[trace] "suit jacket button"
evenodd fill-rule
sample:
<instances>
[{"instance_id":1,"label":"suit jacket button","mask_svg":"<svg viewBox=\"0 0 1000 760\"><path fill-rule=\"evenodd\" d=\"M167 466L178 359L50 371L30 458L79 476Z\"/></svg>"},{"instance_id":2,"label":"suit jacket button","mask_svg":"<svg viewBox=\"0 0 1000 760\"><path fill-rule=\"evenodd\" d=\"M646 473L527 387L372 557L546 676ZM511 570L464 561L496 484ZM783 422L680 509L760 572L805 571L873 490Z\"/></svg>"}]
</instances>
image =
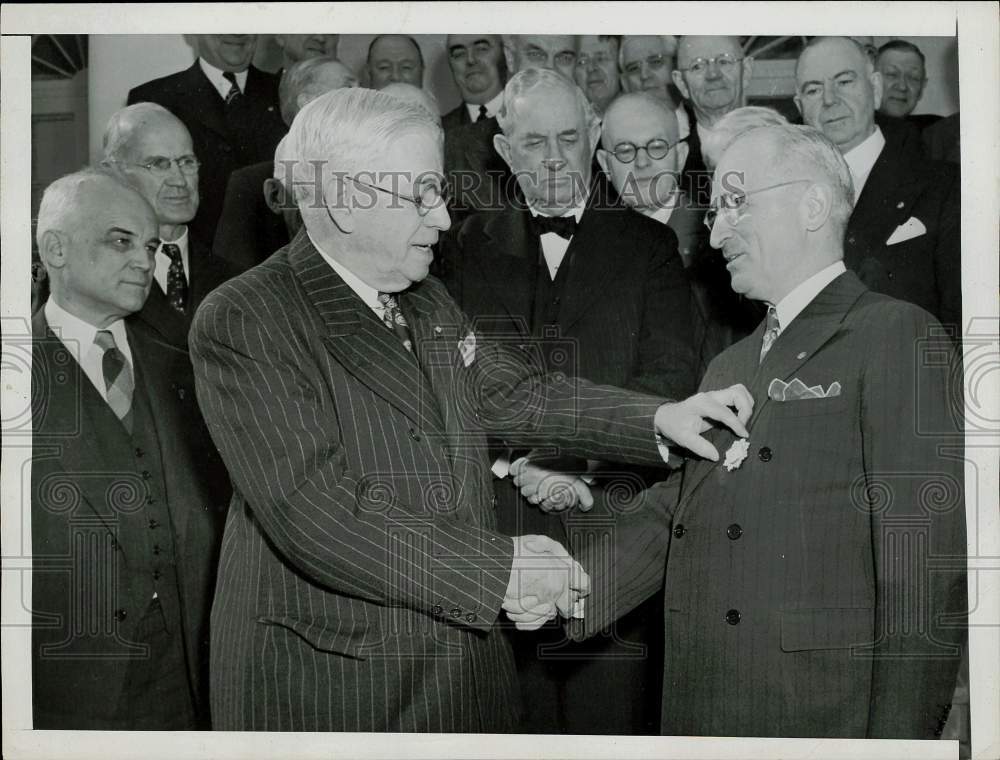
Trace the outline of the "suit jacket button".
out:
<instances>
[{"instance_id":1,"label":"suit jacket button","mask_svg":"<svg viewBox=\"0 0 1000 760\"><path fill-rule=\"evenodd\" d=\"M136 448L135 451L135 455L138 459L139 458L143 457L145 452L140 448Z\"/></svg>"},{"instance_id":2,"label":"suit jacket button","mask_svg":"<svg viewBox=\"0 0 1000 760\"><path fill-rule=\"evenodd\" d=\"M765 446L760 448L758 455L759 460L763 462L768 462L772 460L773 456L772 450L769 447Z\"/></svg>"},{"instance_id":3,"label":"suit jacket button","mask_svg":"<svg viewBox=\"0 0 1000 760\"><path fill-rule=\"evenodd\" d=\"M494 511L497 507L498 503L497 497L494 495L491 500L491 504Z\"/></svg>"},{"instance_id":4,"label":"suit jacket button","mask_svg":"<svg viewBox=\"0 0 1000 760\"><path fill-rule=\"evenodd\" d=\"M734 626L738 624L741 619L741 615L739 611L735 609L730 609L725 616L725 621L730 625Z\"/></svg>"},{"instance_id":5,"label":"suit jacket button","mask_svg":"<svg viewBox=\"0 0 1000 760\"><path fill-rule=\"evenodd\" d=\"M119 607L114 613L114 617L116 621L120 622L124 621L127 617L127 613L125 609Z\"/></svg>"},{"instance_id":6,"label":"suit jacket button","mask_svg":"<svg viewBox=\"0 0 1000 760\"><path fill-rule=\"evenodd\" d=\"M889 280L893 280L894 278L894 274L893 272L889 272L887 273L887 277Z\"/></svg>"},{"instance_id":7,"label":"suit jacket button","mask_svg":"<svg viewBox=\"0 0 1000 760\"><path fill-rule=\"evenodd\" d=\"M477 615L474 613L467 613L466 618L467 622L472 623L474 623L477 619Z\"/></svg>"},{"instance_id":8,"label":"suit jacket button","mask_svg":"<svg viewBox=\"0 0 1000 760\"><path fill-rule=\"evenodd\" d=\"M734 523L727 527L726 533L729 539L733 540L737 540L742 536L743 532L742 527L738 524Z\"/></svg>"},{"instance_id":9,"label":"suit jacket button","mask_svg":"<svg viewBox=\"0 0 1000 760\"><path fill-rule=\"evenodd\" d=\"M435 605L432 609L433 614L436 615L442 615L444 611L442 606L438 605Z\"/></svg>"},{"instance_id":10,"label":"suit jacket button","mask_svg":"<svg viewBox=\"0 0 1000 760\"><path fill-rule=\"evenodd\" d=\"M673 532L674 537L679 539L686 533L686 529L683 524L679 524L674 527Z\"/></svg>"},{"instance_id":11,"label":"suit jacket button","mask_svg":"<svg viewBox=\"0 0 1000 760\"><path fill-rule=\"evenodd\" d=\"M409 430L409 435L413 441L419 442L422 439L416 430L417 429L411 428Z\"/></svg>"},{"instance_id":12,"label":"suit jacket button","mask_svg":"<svg viewBox=\"0 0 1000 760\"><path fill-rule=\"evenodd\" d=\"M462 610L461 609L456 607L451 610L451 613L452 617L456 618L460 618L462 614Z\"/></svg>"},{"instance_id":13,"label":"suit jacket button","mask_svg":"<svg viewBox=\"0 0 1000 760\"><path fill-rule=\"evenodd\" d=\"M148 527L151 529L155 529L159 527L159 522L155 519L151 518L148 522Z\"/></svg>"},{"instance_id":14,"label":"suit jacket button","mask_svg":"<svg viewBox=\"0 0 1000 760\"><path fill-rule=\"evenodd\" d=\"M146 480L150 479L151 475L151 474L148 470L144 470L141 474L142 478Z\"/></svg>"}]
</instances>

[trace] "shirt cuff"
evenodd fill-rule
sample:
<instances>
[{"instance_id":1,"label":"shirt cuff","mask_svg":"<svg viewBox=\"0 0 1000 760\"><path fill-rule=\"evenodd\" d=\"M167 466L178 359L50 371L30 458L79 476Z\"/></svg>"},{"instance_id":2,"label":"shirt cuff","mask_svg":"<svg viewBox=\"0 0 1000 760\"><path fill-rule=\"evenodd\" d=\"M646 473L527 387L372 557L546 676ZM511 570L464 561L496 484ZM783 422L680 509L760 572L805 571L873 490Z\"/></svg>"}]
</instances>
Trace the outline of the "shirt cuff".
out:
<instances>
[{"instance_id":1,"label":"shirt cuff","mask_svg":"<svg viewBox=\"0 0 1000 760\"><path fill-rule=\"evenodd\" d=\"M503 456L505 457L498 457L494 462L491 467L492 472L497 478L502 479L509 477L510 465L509 457Z\"/></svg>"}]
</instances>

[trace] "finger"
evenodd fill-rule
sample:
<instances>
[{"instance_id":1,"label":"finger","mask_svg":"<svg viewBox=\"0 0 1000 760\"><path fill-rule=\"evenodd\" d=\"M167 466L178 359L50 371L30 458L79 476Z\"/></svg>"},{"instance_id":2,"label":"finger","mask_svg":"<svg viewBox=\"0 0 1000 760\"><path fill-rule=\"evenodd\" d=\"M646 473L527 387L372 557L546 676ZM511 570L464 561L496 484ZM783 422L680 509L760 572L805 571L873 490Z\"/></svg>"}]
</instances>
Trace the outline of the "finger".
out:
<instances>
[{"instance_id":1,"label":"finger","mask_svg":"<svg viewBox=\"0 0 1000 760\"><path fill-rule=\"evenodd\" d=\"M544 614L550 610L552 606L552 602L543 600L534 595L526 595L528 596L514 598L510 597L505 598L502 606L509 616L512 614Z\"/></svg>"},{"instance_id":2,"label":"finger","mask_svg":"<svg viewBox=\"0 0 1000 760\"><path fill-rule=\"evenodd\" d=\"M593 508L594 500L589 487L579 478L573 481L573 488L576 493L576 498L580 511L586 512Z\"/></svg>"},{"instance_id":3,"label":"finger","mask_svg":"<svg viewBox=\"0 0 1000 760\"><path fill-rule=\"evenodd\" d=\"M523 545L530 551L541 554L550 554L561 557L568 557L569 554L562 544L547 536L543 535L529 535L522 537Z\"/></svg>"},{"instance_id":4,"label":"finger","mask_svg":"<svg viewBox=\"0 0 1000 760\"><path fill-rule=\"evenodd\" d=\"M742 437L750 437L742 422L725 403L721 403L712 395L706 394L699 400L697 412L704 418L709 418L722 423Z\"/></svg>"},{"instance_id":5,"label":"finger","mask_svg":"<svg viewBox=\"0 0 1000 760\"><path fill-rule=\"evenodd\" d=\"M675 435L673 441L679 446L685 448L699 456L712 461L718 461L719 455L716 448L699 434L694 432L685 432L687 433Z\"/></svg>"},{"instance_id":6,"label":"finger","mask_svg":"<svg viewBox=\"0 0 1000 760\"><path fill-rule=\"evenodd\" d=\"M574 559L570 559L570 572L569 587L580 596L586 596L590 593L591 585L589 574L583 569L582 565Z\"/></svg>"},{"instance_id":7,"label":"finger","mask_svg":"<svg viewBox=\"0 0 1000 760\"><path fill-rule=\"evenodd\" d=\"M736 384L725 389L718 391L713 391L709 393L714 399L727 407L736 407L737 411L737 416L742 423L746 423L752 414L754 406L754 401L752 396L743 384Z\"/></svg>"},{"instance_id":8,"label":"finger","mask_svg":"<svg viewBox=\"0 0 1000 760\"><path fill-rule=\"evenodd\" d=\"M509 475L516 476L520 474L528 464L528 460L524 457L520 457L509 465Z\"/></svg>"}]
</instances>

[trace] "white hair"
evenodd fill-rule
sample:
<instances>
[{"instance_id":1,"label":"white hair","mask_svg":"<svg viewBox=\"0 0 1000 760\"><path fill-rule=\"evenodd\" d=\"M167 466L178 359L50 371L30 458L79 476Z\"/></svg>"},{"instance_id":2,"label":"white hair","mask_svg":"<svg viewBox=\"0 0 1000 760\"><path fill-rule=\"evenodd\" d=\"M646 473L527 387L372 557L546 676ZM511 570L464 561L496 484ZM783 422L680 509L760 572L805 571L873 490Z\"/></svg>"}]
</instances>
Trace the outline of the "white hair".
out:
<instances>
[{"instance_id":1,"label":"white hair","mask_svg":"<svg viewBox=\"0 0 1000 760\"><path fill-rule=\"evenodd\" d=\"M624 72L625 64L624 52L628 41L637 38L658 38L661 42L665 50L665 54L673 60L676 60L676 55L678 47L677 37L673 35L623 35L620 40L619 45L619 51L618 64L619 72Z\"/></svg>"},{"instance_id":2,"label":"white hair","mask_svg":"<svg viewBox=\"0 0 1000 760\"><path fill-rule=\"evenodd\" d=\"M71 234L78 225L77 216L79 205L79 196L87 190L84 186L95 180L108 180L132 192L136 192L117 175L101 167L85 167L85 168L57 179L47 186L43 194L36 219L36 243L41 250L44 235L50 231L58 231Z\"/></svg>"},{"instance_id":3,"label":"white hair","mask_svg":"<svg viewBox=\"0 0 1000 760\"><path fill-rule=\"evenodd\" d=\"M516 125L518 113L517 103L534 90L540 88L550 88L561 89L572 94L581 110L587 130L600 123L600 119L582 89L559 72L551 69L526 68L513 75L504 88L503 102L496 116L499 125L504 134L509 137Z\"/></svg>"},{"instance_id":4,"label":"white hair","mask_svg":"<svg viewBox=\"0 0 1000 760\"><path fill-rule=\"evenodd\" d=\"M182 121L166 108L158 104L147 102L141 102L119 109L110 117L102 137L102 144L105 160L113 161L121 157L140 129L156 119L168 119L188 132Z\"/></svg>"},{"instance_id":5,"label":"white hair","mask_svg":"<svg viewBox=\"0 0 1000 760\"><path fill-rule=\"evenodd\" d=\"M284 140L280 158L291 170L293 195L299 206L319 202L314 193L320 192L334 172L352 174L363 169L391 147L402 134L409 132L424 132L435 139L440 149L445 136L437 120L422 107L381 92L365 88L341 88L323 94L303 107L295 118Z\"/></svg>"},{"instance_id":6,"label":"white hair","mask_svg":"<svg viewBox=\"0 0 1000 760\"><path fill-rule=\"evenodd\" d=\"M404 101L418 105L423 108L429 113L440 123L440 109L437 99L431 92L412 84L401 82L394 82L386 85L380 91L386 94Z\"/></svg>"},{"instance_id":7,"label":"white hair","mask_svg":"<svg viewBox=\"0 0 1000 760\"><path fill-rule=\"evenodd\" d=\"M307 91L314 85L320 74L323 66L330 64L338 64L350 71L349 67L333 56L324 55L298 61L283 72L279 85L279 106L282 119L287 124L291 124L299 109L298 100L300 94Z\"/></svg>"},{"instance_id":8,"label":"white hair","mask_svg":"<svg viewBox=\"0 0 1000 760\"><path fill-rule=\"evenodd\" d=\"M718 159L729 145L739 136L753 128L789 124L787 118L775 109L759 106L747 106L734 109L721 118L705 136L701 142L702 152L707 164L714 166L718 163Z\"/></svg>"}]
</instances>

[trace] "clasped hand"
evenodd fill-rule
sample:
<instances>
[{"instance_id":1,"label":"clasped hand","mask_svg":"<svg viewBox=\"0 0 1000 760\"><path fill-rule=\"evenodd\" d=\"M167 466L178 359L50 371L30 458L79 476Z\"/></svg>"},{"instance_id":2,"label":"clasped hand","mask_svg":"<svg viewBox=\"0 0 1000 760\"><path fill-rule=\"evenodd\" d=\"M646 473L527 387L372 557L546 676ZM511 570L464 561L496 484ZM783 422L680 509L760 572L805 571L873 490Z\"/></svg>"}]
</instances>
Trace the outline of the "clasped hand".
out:
<instances>
[{"instance_id":1,"label":"clasped hand","mask_svg":"<svg viewBox=\"0 0 1000 760\"><path fill-rule=\"evenodd\" d=\"M590 578L577 561L572 558L560 543L540 534L514 537L514 554L510 578L502 607L519 630L535 630L559 614L566 618L583 616L583 599L590 591Z\"/></svg>"},{"instance_id":2,"label":"clasped hand","mask_svg":"<svg viewBox=\"0 0 1000 760\"><path fill-rule=\"evenodd\" d=\"M562 472L542 466L532 461L527 457L521 457L511 464L509 474L525 499L545 512L560 512L578 505L581 512L589 511L594 504L594 500L588 485L580 475Z\"/></svg>"}]
</instances>

